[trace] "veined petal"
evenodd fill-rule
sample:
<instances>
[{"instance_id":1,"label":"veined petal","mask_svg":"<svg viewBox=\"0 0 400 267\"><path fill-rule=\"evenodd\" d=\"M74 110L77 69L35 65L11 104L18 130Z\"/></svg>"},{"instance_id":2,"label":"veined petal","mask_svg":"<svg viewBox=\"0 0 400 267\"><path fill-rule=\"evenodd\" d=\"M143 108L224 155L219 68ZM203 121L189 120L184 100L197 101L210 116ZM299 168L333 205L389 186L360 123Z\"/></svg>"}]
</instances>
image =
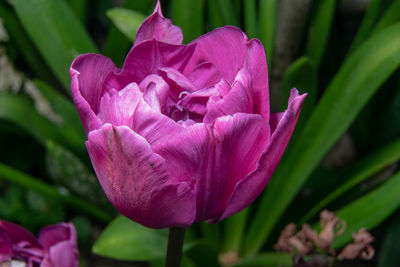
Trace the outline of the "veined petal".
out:
<instances>
[{"instance_id":1,"label":"veined petal","mask_svg":"<svg viewBox=\"0 0 400 267\"><path fill-rule=\"evenodd\" d=\"M250 76L252 80L252 87L254 103L254 113L262 115L267 122L269 121L270 110L269 99L269 90L268 75L267 62L264 48L260 41L256 39L251 39L247 44L247 55L246 60L244 65Z\"/></svg>"},{"instance_id":2,"label":"veined petal","mask_svg":"<svg viewBox=\"0 0 400 267\"><path fill-rule=\"evenodd\" d=\"M94 113L97 113L100 99L102 92L103 87L103 83L108 74L112 71L117 71L117 69L113 63L110 59L101 55L93 54L85 54L77 57L73 62L71 66L70 72L71 76L78 74L78 92L72 92L74 97L74 93L80 94L86 101L90 106Z\"/></svg>"},{"instance_id":3,"label":"veined petal","mask_svg":"<svg viewBox=\"0 0 400 267\"><path fill-rule=\"evenodd\" d=\"M109 123L115 126L120 126L124 125L128 127L138 134L145 138L150 145L161 142L163 139L167 139L172 136L183 130L184 128L168 117L152 109L148 103L144 100L143 95L136 83L131 83L124 89L118 92L114 90L103 96L100 105L100 111L97 117L102 120L102 124Z\"/></svg>"},{"instance_id":4,"label":"veined petal","mask_svg":"<svg viewBox=\"0 0 400 267\"><path fill-rule=\"evenodd\" d=\"M158 0L156 7L152 15L151 15L142 23L137 32L135 40L134 46L141 42L148 40L155 39L161 42L173 44L181 44L183 39L182 31L179 27L172 24L171 20L166 18L162 15L161 6L159 0Z\"/></svg>"},{"instance_id":5,"label":"veined petal","mask_svg":"<svg viewBox=\"0 0 400 267\"><path fill-rule=\"evenodd\" d=\"M166 102L170 94L169 86L160 76L155 74L151 74L146 77L140 84L139 86L144 96L145 101L148 103L153 110L166 114L167 112Z\"/></svg>"},{"instance_id":6,"label":"veined petal","mask_svg":"<svg viewBox=\"0 0 400 267\"><path fill-rule=\"evenodd\" d=\"M123 72L131 72L134 76L133 81L140 83L147 76L151 74L157 74L159 69L163 67L170 67L180 72L182 72L187 63L194 51L196 45L176 45L160 42L154 39L152 39L140 43L132 48L126 58L123 68Z\"/></svg>"},{"instance_id":7,"label":"veined petal","mask_svg":"<svg viewBox=\"0 0 400 267\"><path fill-rule=\"evenodd\" d=\"M194 179L196 192L196 221L208 220L218 216L222 213L237 182L244 178L255 169L258 159L268 143L269 127L261 116L250 114L234 114L236 115L219 118L213 126L200 123L187 127L185 131L152 149L165 158L169 173L181 180Z\"/></svg>"},{"instance_id":8,"label":"veined petal","mask_svg":"<svg viewBox=\"0 0 400 267\"><path fill-rule=\"evenodd\" d=\"M142 94L137 84L135 83L130 83L127 87L120 91L113 90L106 94L102 97L100 103L100 107L98 117L103 123L110 123L116 126L125 125L129 127L132 127L133 116L141 98Z\"/></svg>"},{"instance_id":9,"label":"veined petal","mask_svg":"<svg viewBox=\"0 0 400 267\"><path fill-rule=\"evenodd\" d=\"M253 114L253 97L252 92L250 88L251 82L249 77L245 70L243 70L238 72L236 79L233 85L231 90L220 100L214 103L207 104L208 111L204 118L204 123L212 123L216 118L228 115L232 115L236 113L244 113Z\"/></svg>"},{"instance_id":10,"label":"veined petal","mask_svg":"<svg viewBox=\"0 0 400 267\"><path fill-rule=\"evenodd\" d=\"M112 71L117 69L110 59L107 58L100 55L92 54L84 54L76 58L72 64L70 69L71 81L71 87L72 97L83 125L86 133L94 129L97 129L101 127L101 122L96 116L98 109L100 98L102 93L103 83L107 75Z\"/></svg>"},{"instance_id":11,"label":"veined petal","mask_svg":"<svg viewBox=\"0 0 400 267\"><path fill-rule=\"evenodd\" d=\"M196 49L192 57L187 65L183 74L188 75L200 64L206 62L211 62L219 71L224 79L226 79L229 83L233 83L237 73L243 66L248 49L247 49L246 44L248 40L245 34L238 28L230 26L220 28L216 29L206 34L201 36L189 44L196 44Z\"/></svg>"},{"instance_id":12,"label":"veined petal","mask_svg":"<svg viewBox=\"0 0 400 267\"><path fill-rule=\"evenodd\" d=\"M201 89L210 87L214 85L220 81L222 77L220 73L216 67L210 62L205 62L196 66L191 73L188 74L188 78L194 86L195 86L196 90L201 90Z\"/></svg>"},{"instance_id":13,"label":"veined petal","mask_svg":"<svg viewBox=\"0 0 400 267\"><path fill-rule=\"evenodd\" d=\"M183 75L183 74L176 70L172 68L168 68L164 67L165 68L160 68L159 73L169 85L171 89L175 92L177 97L178 97L181 92L192 92L196 90L196 89L189 79Z\"/></svg>"},{"instance_id":14,"label":"veined petal","mask_svg":"<svg viewBox=\"0 0 400 267\"><path fill-rule=\"evenodd\" d=\"M218 96L219 98L219 92L214 88L216 87L211 87L207 88L204 88L187 95L181 99L178 103L179 105L184 107L188 111L202 115L205 115L207 111L207 103L212 96Z\"/></svg>"},{"instance_id":15,"label":"veined petal","mask_svg":"<svg viewBox=\"0 0 400 267\"><path fill-rule=\"evenodd\" d=\"M236 184L233 194L230 197L227 207L221 216L213 220L213 223L217 222L233 214L238 212L246 207L255 200L262 191L268 182L280 160L296 124L301 108L301 106L307 94L304 94L299 96L297 90L292 89L291 100L288 106L271 137L270 142L259 160L256 170Z\"/></svg>"},{"instance_id":16,"label":"veined petal","mask_svg":"<svg viewBox=\"0 0 400 267\"><path fill-rule=\"evenodd\" d=\"M165 161L161 156L153 152L148 142L142 137L125 126L115 127L106 123L100 130L92 131L86 144L91 159L98 178L109 200L120 213L145 226L153 228L160 228L176 226L186 227L192 224L195 216L195 200L193 190L189 182L172 180L168 173Z\"/></svg>"}]
</instances>

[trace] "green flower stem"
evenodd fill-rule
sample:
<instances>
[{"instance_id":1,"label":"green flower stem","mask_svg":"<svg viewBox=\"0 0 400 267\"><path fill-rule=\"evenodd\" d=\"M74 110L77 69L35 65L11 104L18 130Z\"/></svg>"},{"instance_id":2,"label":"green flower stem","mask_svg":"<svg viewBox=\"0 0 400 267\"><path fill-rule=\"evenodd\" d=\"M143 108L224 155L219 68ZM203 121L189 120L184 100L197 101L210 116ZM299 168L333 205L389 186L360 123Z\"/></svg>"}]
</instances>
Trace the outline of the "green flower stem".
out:
<instances>
[{"instance_id":1,"label":"green flower stem","mask_svg":"<svg viewBox=\"0 0 400 267\"><path fill-rule=\"evenodd\" d=\"M184 240L185 229L184 228L176 227L171 227L169 231L168 243L166 259L165 263L165 267L179 267L180 265Z\"/></svg>"},{"instance_id":2,"label":"green flower stem","mask_svg":"<svg viewBox=\"0 0 400 267\"><path fill-rule=\"evenodd\" d=\"M53 187L38 179L1 163L0 164L0 178L8 181L15 184L26 188L34 191L44 196L57 200L66 205L74 209L89 215L94 218L103 223L107 223L111 220L111 216L107 213L101 209L90 203L78 197L71 195L66 195L59 192L57 188Z\"/></svg>"}]
</instances>

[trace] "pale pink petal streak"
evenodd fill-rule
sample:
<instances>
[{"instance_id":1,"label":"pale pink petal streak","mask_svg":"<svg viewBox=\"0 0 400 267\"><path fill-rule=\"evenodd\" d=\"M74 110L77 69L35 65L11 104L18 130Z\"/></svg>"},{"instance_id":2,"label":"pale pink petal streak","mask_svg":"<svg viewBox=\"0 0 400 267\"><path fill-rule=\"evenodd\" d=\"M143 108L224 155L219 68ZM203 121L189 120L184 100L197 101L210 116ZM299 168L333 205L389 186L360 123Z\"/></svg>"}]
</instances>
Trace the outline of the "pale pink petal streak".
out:
<instances>
[{"instance_id":1,"label":"pale pink petal streak","mask_svg":"<svg viewBox=\"0 0 400 267\"><path fill-rule=\"evenodd\" d=\"M119 212L142 225L153 228L159 228L175 226L187 227L192 224L195 216L195 201L192 189L188 182L173 181L168 174L165 161L161 156L153 152L146 140L125 126L116 127L106 123L101 129L91 132L86 143L89 154L102 187L110 201Z\"/></svg>"}]
</instances>

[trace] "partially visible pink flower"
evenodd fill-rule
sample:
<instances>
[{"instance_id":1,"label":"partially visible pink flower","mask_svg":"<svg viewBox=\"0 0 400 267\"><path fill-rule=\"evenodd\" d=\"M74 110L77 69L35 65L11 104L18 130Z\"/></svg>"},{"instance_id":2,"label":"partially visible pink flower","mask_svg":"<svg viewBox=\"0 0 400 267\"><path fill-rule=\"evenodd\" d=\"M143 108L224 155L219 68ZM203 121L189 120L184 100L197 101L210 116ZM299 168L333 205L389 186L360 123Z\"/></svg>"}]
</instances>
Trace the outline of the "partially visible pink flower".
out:
<instances>
[{"instance_id":1,"label":"partially visible pink flower","mask_svg":"<svg viewBox=\"0 0 400 267\"><path fill-rule=\"evenodd\" d=\"M13 261L26 263L28 267L40 266L38 267L77 267L79 254L77 247L76 232L72 223L61 223L54 225L47 226L41 229L38 238L34 236L28 231L20 226L0 219L0 264Z\"/></svg>"},{"instance_id":2,"label":"partially visible pink flower","mask_svg":"<svg viewBox=\"0 0 400 267\"><path fill-rule=\"evenodd\" d=\"M122 69L117 68L109 58L94 54L84 54L76 58L70 68L72 96L88 137L86 145L97 176L109 200L120 213L147 227L160 228L176 226L187 227L196 221L217 222L243 209L256 199L263 190L282 156L296 123L305 95L299 95L296 89L292 89L286 112L271 114L269 106L268 77L265 52L261 43L255 39L249 40L241 30L231 26L219 28L200 37L187 45L182 44L182 31L163 16L158 2L153 14L146 19L138 30L135 43L126 58Z\"/></svg>"}]
</instances>

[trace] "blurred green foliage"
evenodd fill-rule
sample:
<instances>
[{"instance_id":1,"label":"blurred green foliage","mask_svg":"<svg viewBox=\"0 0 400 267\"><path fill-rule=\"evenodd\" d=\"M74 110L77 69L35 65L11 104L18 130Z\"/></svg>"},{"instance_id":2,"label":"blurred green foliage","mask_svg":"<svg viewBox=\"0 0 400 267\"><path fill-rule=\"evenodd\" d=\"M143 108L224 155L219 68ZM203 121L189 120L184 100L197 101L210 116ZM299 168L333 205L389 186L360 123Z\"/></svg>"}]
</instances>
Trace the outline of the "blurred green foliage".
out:
<instances>
[{"instance_id":1,"label":"blurred green foliage","mask_svg":"<svg viewBox=\"0 0 400 267\"><path fill-rule=\"evenodd\" d=\"M328 207L347 221L348 229L334 244L336 249L351 241L351 232L361 227L376 229L378 253L376 264L381 267L397 266L400 261L398 240L400 207L398 163L400 158L400 2L396 0L371 0L369 5L356 10L346 9L346 1L324 0L312 0L303 16L292 21L290 15L296 5L283 5L288 1L263 0L162 0L164 15L182 28L186 43L215 28L228 24L237 26L244 30L250 38L258 38L263 42L268 60L271 91L278 92L278 106L285 108L290 88L295 87L308 95L293 137L277 170L262 196L250 207L217 225L196 224L188 232L182 266L219 266L219 257L229 252L237 256L235 264L241 266L291 266L290 255L272 253L272 247L284 225L292 221L299 225L305 222L316 223L319 212ZM83 255L87 255L98 234L96 229L103 229L116 214L105 199L96 180L84 146L84 132L70 97L68 68L75 56L87 52L101 53L113 59L117 66L121 65L134 40L135 33L142 20L153 11L154 0L97 1L77 0L13 0L0 2L0 33L3 27L7 35L0 35L0 217L19 223L33 231L44 225L64 220L73 220L77 227ZM118 216L100 236L92 249L95 253L112 258L151 262L151 266L160 266L166 240L165 233L147 229ZM287 49L295 48L287 65L283 65L282 55L276 52L277 39L286 41ZM292 39L291 24L304 24L298 39ZM345 137L348 143L341 148L340 143ZM283 20L288 24L283 28L279 25Z\"/></svg>"}]
</instances>

